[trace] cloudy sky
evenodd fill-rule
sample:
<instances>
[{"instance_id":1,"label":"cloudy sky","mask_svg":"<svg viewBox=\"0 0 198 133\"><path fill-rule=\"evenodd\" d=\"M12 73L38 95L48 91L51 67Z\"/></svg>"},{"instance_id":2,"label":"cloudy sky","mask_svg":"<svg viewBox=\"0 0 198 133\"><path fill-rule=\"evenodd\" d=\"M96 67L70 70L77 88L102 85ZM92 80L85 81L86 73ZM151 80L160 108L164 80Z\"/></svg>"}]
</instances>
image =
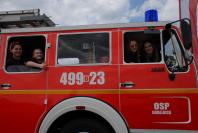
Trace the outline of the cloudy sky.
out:
<instances>
[{"instance_id":1,"label":"cloudy sky","mask_svg":"<svg viewBox=\"0 0 198 133\"><path fill-rule=\"evenodd\" d=\"M159 14L159 20L163 21L170 20L174 20L178 19L178 2L175 0L0 0L1 4L0 5L0 11L16 10L29 9L33 9L38 8L42 11L40 12L52 17L51 18L54 22L59 25L80 25L91 24L112 23L120 23L135 22L139 22L144 21L144 12L149 9L157 9Z\"/></svg>"}]
</instances>

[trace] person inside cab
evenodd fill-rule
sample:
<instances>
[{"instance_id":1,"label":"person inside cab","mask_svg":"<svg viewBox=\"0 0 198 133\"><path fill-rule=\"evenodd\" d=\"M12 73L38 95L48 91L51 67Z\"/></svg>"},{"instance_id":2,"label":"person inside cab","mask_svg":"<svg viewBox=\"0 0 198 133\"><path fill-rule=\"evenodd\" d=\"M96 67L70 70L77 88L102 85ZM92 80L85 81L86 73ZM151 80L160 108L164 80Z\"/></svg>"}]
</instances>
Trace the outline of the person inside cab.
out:
<instances>
[{"instance_id":1,"label":"person inside cab","mask_svg":"<svg viewBox=\"0 0 198 133\"><path fill-rule=\"evenodd\" d=\"M128 49L127 47L128 52L126 52L125 58L125 62L128 63L140 63L141 61L140 57L141 57L139 50L139 46L140 47L138 42L135 40L130 40L128 45Z\"/></svg>"},{"instance_id":2,"label":"person inside cab","mask_svg":"<svg viewBox=\"0 0 198 133\"><path fill-rule=\"evenodd\" d=\"M150 42L152 41L145 41L143 44L143 57L142 62L159 62L161 59L159 52L155 46Z\"/></svg>"},{"instance_id":3,"label":"person inside cab","mask_svg":"<svg viewBox=\"0 0 198 133\"><path fill-rule=\"evenodd\" d=\"M30 60L25 63L26 65L27 66L35 68L45 69L46 65L44 62L44 58L42 50L39 48L37 48L33 50L32 56L31 60Z\"/></svg>"},{"instance_id":4,"label":"person inside cab","mask_svg":"<svg viewBox=\"0 0 198 133\"><path fill-rule=\"evenodd\" d=\"M6 62L6 69L9 69L10 66L19 65L24 65L24 60L22 58L23 51L22 46L19 42L15 41L11 43L9 48L8 55Z\"/></svg>"},{"instance_id":5,"label":"person inside cab","mask_svg":"<svg viewBox=\"0 0 198 133\"><path fill-rule=\"evenodd\" d=\"M101 56L99 59L99 63L108 63L109 61L109 56Z\"/></svg>"}]
</instances>

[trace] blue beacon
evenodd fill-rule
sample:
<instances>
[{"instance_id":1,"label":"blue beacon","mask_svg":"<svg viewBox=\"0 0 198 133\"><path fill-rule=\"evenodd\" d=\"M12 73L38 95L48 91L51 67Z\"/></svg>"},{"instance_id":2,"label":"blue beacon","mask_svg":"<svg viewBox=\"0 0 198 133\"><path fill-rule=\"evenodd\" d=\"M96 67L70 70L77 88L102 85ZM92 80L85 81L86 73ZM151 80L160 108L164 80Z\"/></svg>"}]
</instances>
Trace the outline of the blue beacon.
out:
<instances>
[{"instance_id":1,"label":"blue beacon","mask_svg":"<svg viewBox=\"0 0 198 133\"><path fill-rule=\"evenodd\" d=\"M158 20L158 14L157 10L153 9L149 10L148 9L145 13L145 22L157 22Z\"/></svg>"}]
</instances>

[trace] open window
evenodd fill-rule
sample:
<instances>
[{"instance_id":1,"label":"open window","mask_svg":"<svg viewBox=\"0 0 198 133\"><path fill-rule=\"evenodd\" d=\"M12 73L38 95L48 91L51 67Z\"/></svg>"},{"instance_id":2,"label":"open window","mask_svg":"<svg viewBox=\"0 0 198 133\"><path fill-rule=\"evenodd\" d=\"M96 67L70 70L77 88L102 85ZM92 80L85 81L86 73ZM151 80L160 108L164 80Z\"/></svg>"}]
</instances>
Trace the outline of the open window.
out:
<instances>
[{"instance_id":1,"label":"open window","mask_svg":"<svg viewBox=\"0 0 198 133\"><path fill-rule=\"evenodd\" d=\"M110 63L110 46L109 33L82 33L80 34L71 34L59 35L58 40L58 47L57 64L62 65L68 65L87 64L93 64Z\"/></svg>"},{"instance_id":2,"label":"open window","mask_svg":"<svg viewBox=\"0 0 198 133\"><path fill-rule=\"evenodd\" d=\"M124 35L124 62L127 63L151 63L160 62L161 60L161 50L160 35L160 31L159 33L151 34L145 33L145 31L134 31L132 32L125 32Z\"/></svg>"},{"instance_id":3,"label":"open window","mask_svg":"<svg viewBox=\"0 0 198 133\"><path fill-rule=\"evenodd\" d=\"M167 67L170 72L186 72L188 70L188 66L184 55L184 51L177 35L175 31L173 30L164 30L162 33L163 38L164 54L164 59Z\"/></svg>"},{"instance_id":4,"label":"open window","mask_svg":"<svg viewBox=\"0 0 198 133\"><path fill-rule=\"evenodd\" d=\"M26 63L26 62L30 61L37 62L37 59L34 59L37 57L33 57L33 51L34 53L35 49L39 49L41 54L40 56L40 60L41 58L42 62L45 62L45 50L46 38L43 36L14 36L16 37L11 37L8 39L7 46L7 51L5 65L5 70L8 72L36 72L41 71L41 69L36 67L27 66Z\"/></svg>"}]
</instances>

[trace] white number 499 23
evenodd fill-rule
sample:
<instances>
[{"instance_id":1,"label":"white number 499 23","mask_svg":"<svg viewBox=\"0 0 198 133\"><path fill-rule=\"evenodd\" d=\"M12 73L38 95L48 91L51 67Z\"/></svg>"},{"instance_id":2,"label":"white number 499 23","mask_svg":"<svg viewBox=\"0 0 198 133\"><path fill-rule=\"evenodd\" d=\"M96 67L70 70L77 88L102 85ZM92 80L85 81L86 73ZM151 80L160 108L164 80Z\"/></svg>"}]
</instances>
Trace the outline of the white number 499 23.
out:
<instances>
[{"instance_id":1,"label":"white number 499 23","mask_svg":"<svg viewBox=\"0 0 198 133\"><path fill-rule=\"evenodd\" d=\"M85 75L81 72L73 73L75 72L63 72L60 79L60 83L64 85L81 85L85 82L88 82L90 86L91 85L101 85L105 84L105 73L102 71L98 72L90 72L89 75ZM85 81L85 77L88 77L88 81L87 78Z\"/></svg>"}]
</instances>

